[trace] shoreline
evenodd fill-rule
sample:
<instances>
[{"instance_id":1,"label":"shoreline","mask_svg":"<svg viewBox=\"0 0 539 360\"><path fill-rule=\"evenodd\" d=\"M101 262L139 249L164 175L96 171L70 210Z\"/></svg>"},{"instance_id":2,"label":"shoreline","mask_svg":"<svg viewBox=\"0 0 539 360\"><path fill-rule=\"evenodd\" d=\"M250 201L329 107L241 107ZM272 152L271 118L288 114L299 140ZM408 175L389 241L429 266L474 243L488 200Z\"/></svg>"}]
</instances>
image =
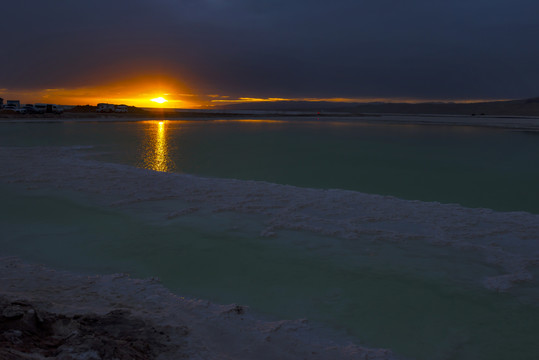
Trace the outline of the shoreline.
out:
<instances>
[{"instance_id":1,"label":"shoreline","mask_svg":"<svg viewBox=\"0 0 539 360\"><path fill-rule=\"evenodd\" d=\"M447 115L425 114L354 114L324 114L320 115L314 114L281 114L271 113L265 114L188 112L184 113L173 112L157 112L145 114L109 114L85 113L67 113L59 115L48 114L30 116L26 115L0 114L0 123L37 123L60 122L134 122L154 120L181 121L213 121L217 120L230 121L255 120L273 120L302 122L303 121L334 122L354 124L387 125L417 125L440 126L463 126L487 128L495 128L526 131L539 131L539 117L502 115L496 116Z\"/></svg>"},{"instance_id":2,"label":"shoreline","mask_svg":"<svg viewBox=\"0 0 539 360\"><path fill-rule=\"evenodd\" d=\"M58 271L39 265L26 263L16 258L0 257L1 276L0 309L0 355L8 359L34 360L47 359L51 356L91 360L117 358L121 360L140 359L174 360L179 359L308 359L358 359L387 360L396 359L389 350L364 348L345 341L333 340L338 336L312 326L305 319L274 321L253 313L247 307L235 304L219 305L202 300L186 298L173 294L156 279L134 279L124 274L86 276L64 271Z\"/></svg>"},{"instance_id":3,"label":"shoreline","mask_svg":"<svg viewBox=\"0 0 539 360\"><path fill-rule=\"evenodd\" d=\"M70 147L38 147L22 148L0 147L0 164L4 170L0 182L24 184L28 189L49 188L74 191L94 196L106 196L102 206L119 206L173 199L177 206L155 214L168 220L191 214L231 212L237 214L262 216L265 220L260 236L271 239L280 230L299 230L348 240L374 236L377 241L415 242L418 238L426 244L458 249L469 247L484 255L490 263L503 269L501 274L478 280L489 291L504 292L521 282L535 281L531 270L539 264L539 252L523 253L518 246L539 233L539 215L521 211L501 212L485 208L468 208L460 205L400 199L392 196L368 194L350 190L304 188L261 181L213 178L194 175L162 172L88 159L83 147ZM404 233L400 231L402 220L413 226ZM513 238L505 235L514 233L514 229L522 229ZM296 209L294 216L290 217L290 209ZM433 236L426 236L425 231L431 231ZM393 223L387 223L388 218L395 219ZM71 169L65 174L66 165ZM318 199L314 206L313 199Z\"/></svg>"},{"instance_id":4,"label":"shoreline","mask_svg":"<svg viewBox=\"0 0 539 360\"><path fill-rule=\"evenodd\" d=\"M467 272L465 279L453 271L447 271L448 281L479 289L488 296L522 296L521 291L529 288L531 298L536 298L537 268L539 253L529 239L536 239L539 227L539 215L520 212L503 213L485 209L464 208L454 204L427 203L343 190L326 190L302 188L259 181L207 178L190 175L163 173L123 165L89 160L82 147L54 147L8 148L0 148L0 163L5 171L0 176L0 182L14 184L22 189L53 189L87 195L104 207L122 209L135 207L152 209L152 222L176 221L194 214L233 213L243 217L253 215L263 217L265 221L256 242L278 242L281 233L290 230L330 236L341 241L318 243L325 257L348 243L355 249L354 241L367 240L366 245L381 244L414 250L415 246L428 247L445 254L452 252L451 264L471 257L493 268L486 273ZM303 359L394 359L390 350L365 349L349 343L346 336L324 336L324 328L313 328L303 320L268 320L240 305L222 305L175 295L154 279L144 280L130 278L124 274L85 276L28 264L12 258L1 264L0 286L4 289L3 295L11 305L19 301L61 319L66 316L71 322L76 317L108 323L116 314L120 322L143 322L180 342L174 345L177 352L173 355L162 354L161 360L177 359L181 353L194 359ZM339 253L342 261L357 261L349 251ZM160 202L171 204L160 208ZM163 345L157 336L158 348ZM186 326L190 336L184 336ZM378 256L372 252L364 256ZM111 313L116 310L131 312ZM237 221L232 226L242 226Z\"/></svg>"}]
</instances>

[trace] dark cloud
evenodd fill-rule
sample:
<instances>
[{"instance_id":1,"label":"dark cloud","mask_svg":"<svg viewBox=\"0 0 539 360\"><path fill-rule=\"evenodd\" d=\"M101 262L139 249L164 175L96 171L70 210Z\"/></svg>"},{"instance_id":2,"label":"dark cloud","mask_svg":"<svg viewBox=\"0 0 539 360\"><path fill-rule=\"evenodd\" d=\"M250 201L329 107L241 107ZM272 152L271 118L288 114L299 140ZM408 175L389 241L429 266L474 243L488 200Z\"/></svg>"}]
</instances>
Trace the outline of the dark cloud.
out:
<instances>
[{"instance_id":1,"label":"dark cloud","mask_svg":"<svg viewBox=\"0 0 539 360\"><path fill-rule=\"evenodd\" d=\"M539 95L539 48L536 44L539 33L539 2L525 0L503 1L498 0L412 1L382 0L373 1L343 0L334 2L307 0L292 1L202 0L61 1L23 0L2 6L0 30L3 39L0 60L0 88L46 88L93 85L118 76L132 76L148 71L171 75L188 82L195 91L236 96L271 97L363 97L482 98L514 98Z\"/></svg>"}]
</instances>

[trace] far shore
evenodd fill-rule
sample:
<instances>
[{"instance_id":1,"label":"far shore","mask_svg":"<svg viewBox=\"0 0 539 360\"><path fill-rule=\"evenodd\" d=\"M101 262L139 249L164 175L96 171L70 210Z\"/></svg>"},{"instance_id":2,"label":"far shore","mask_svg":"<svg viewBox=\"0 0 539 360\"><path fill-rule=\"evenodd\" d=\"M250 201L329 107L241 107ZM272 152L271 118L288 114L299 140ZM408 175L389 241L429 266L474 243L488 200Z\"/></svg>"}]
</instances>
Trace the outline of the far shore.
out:
<instances>
[{"instance_id":1,"label":"far shore","mask_svg":"<svg viewBox=\"0 0 539 360\"><path fill-rule=\"evenodd\" d=\"M249 119L268 120L337 122L392 125L425 125L485 127L502 128L527 131L539 131L539 117L499 115L457 115L423 114L363 114L306 112L270 111L265 112L257 111L250 112L246 111L183 111L179 112L166 109L156 109L156 110L125 113L67 112L60 114L20 114L0 113L0 123L15 122L68 122L75 121L119 122L133 122L151 120L193 121L230 120L245 120Z\"/></svg>"}]
</instances>

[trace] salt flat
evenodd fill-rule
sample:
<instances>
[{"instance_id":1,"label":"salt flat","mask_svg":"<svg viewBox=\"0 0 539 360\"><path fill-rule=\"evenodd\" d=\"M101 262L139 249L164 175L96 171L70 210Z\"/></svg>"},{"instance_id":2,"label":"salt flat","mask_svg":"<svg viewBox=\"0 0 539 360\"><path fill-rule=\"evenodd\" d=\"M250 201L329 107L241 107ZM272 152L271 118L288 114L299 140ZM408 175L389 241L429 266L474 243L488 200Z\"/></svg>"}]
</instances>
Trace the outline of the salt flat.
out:
<instances>
[{"instance_id":1,"label":"salt flat","mask_svg":"<svg viewBox=\"0 0 539 360\"><path fill-rule=\"evenodd\" d=\"M449 204L403 200L388 196L370 195L352 191L312 189L254 181L207 178L191 175L160 172L88 159L85 147L5 147L0 149L1 182L20 189L67 192L87 196L101 207L129 211L143 208L156 221L171 222L200 213L203 220L209 214L238 214L240 219L245 216L256 216L261 219L257 241L277 243L287 231L316 234L341 241L303 244L299 241L296 246L310 246L324 257L340 259L341 264L360 261L354 254L358 245L399 247L409 257L429 249L452 254L447 266L444 277L463 286L493 294L506 293L527 304L537 300L537 283L539 216L523 212L502 213L487 209L475 209ZM9 301L20 299L57 314L96 313L104 316L114 310L127 309L136 317L160 326L171 326L171 334L191 329L189 337L179 336L182 342L188 341L191 347L173 346L168 351L184 351L193 358L219 358L225 354L231 358L301 358L314 351L321 358L393 358L389 350L375 350L348 344L348 340L329 340L303 321L274 322L259 315L257 309L245 309L251 304L216 305L203 300L183 299L153 280L137 280L121 275L83 276L67 272L60 272L6 258L3 262L2 288ZM472 261L492 266L488 274L459 269L459 265ZM390 266L393 271L407 272L418 266L420 272L435 269L432 265L412 265L406 269L397 263ZM342 301L342 294L336 293L336 303ZM383 257L378 261L389 261Z\"/></svg>"}]
</instances>

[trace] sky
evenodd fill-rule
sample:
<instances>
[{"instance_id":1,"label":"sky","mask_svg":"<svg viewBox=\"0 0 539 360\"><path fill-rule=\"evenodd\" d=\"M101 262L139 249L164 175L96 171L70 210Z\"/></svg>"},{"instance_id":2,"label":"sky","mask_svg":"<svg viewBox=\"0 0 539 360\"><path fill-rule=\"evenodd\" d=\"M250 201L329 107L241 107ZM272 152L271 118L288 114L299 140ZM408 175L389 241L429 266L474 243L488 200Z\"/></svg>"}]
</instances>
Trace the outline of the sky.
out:
<instances>
[{"instance_id":1,"label":"sky","mask_svg":"<svg viewBox=\"0 0 539 360\"><path fill-rule=\"evenodd\" d=\"M0 97L7 99L18 98L25 102L52 102L66 104L126 103L130 105L152 106L150 99L160 97L167 99L166 107L210 107L240 101L270 100L411 101L466 101L539 97L539 1L533 0L338 0L328 1L306 0L91 0L18 0L1 4Z\"/></svg>"}]
</instances>

